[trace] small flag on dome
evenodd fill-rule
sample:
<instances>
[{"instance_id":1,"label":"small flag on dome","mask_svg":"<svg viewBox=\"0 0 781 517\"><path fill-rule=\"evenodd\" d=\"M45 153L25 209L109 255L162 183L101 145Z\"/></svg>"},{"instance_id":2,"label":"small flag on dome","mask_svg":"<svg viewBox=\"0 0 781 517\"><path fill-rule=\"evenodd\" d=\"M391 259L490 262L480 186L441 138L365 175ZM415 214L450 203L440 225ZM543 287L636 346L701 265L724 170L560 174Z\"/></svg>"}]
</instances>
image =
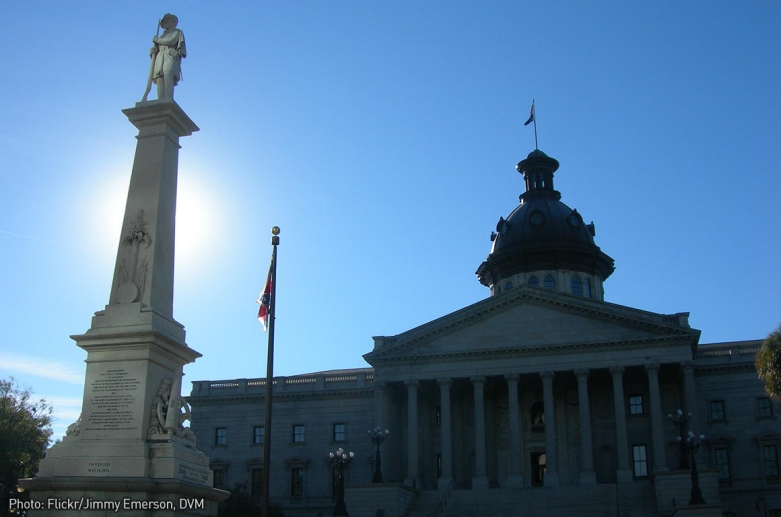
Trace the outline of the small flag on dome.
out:
<instances>
[{"instance_id":1,"label":"small flag on dome","mask_svg":"<svg viewBox=\"0 0 781 517\"><path fill-rule=\"evenodd\" d=\"M534 100L533 100L530 112L530 115L528 119L524 124L525 126L528 125L534 121L535 121L535 113Z\"/></svg>"}]
</instances>

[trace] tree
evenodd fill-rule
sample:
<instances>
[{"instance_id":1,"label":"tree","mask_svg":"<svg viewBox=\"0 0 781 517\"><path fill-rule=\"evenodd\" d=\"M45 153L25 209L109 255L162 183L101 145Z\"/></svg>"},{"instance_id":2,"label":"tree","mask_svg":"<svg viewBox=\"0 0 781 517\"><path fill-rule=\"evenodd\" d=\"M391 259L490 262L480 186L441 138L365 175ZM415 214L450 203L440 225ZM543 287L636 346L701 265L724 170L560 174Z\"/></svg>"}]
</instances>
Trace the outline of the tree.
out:
<instances>
[{"instance_id":1,"label":"tree","mask_svg":"<svg viewBox=\"0 0 781 517\"><path fill-rule=\"evenodd\" d=\"M764 380L766 393L772 398L781 399L781 323L775 331L770 333L764 341L756 359L756 367L760 379Z\"/></svg>"},{"instance_id":2,"label":"tree","mask_svg":"<svg viewBox=\"0 0 781 517\"><path fill-rule=\"evenodd\" d=\"M0 485L2 485L2 499L7 498L9 493L17 484L18 479L35 474L46 452L52 432L51 426L52 418L52 407L43 399L33 402L30 388L21 388L12 376L8 379L0 379ZM2 501L6 504L2 507L8 509L7 501Z\"/></svg>"}]
</instances>

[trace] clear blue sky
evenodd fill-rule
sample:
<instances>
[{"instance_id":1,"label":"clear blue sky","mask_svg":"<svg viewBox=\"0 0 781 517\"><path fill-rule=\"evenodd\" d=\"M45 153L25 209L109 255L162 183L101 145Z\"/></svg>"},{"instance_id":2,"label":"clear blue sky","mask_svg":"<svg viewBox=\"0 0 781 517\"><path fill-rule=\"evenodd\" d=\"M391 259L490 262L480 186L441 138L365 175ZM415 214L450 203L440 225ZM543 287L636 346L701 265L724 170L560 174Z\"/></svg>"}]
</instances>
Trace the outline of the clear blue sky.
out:
<instances>
[{"instance_id":1,"label":"clear blue sky","mask_svg":"<svg viewBox=\"0 0 781 517\"><path fill-rule=\"evenodd\" d=\"M160 2L7 1L0 4L0 44L5 50L0 75L0 377L12 375L55 404L57 436L79 415L86 355L68 336L87 331L92 314L107 303L137 131L120 111L141 99L148 70L148 51L158 18L167 11L177 14L187 39L188 54L175 98L202 130L182 140L174 316L187 328L187 343L204 357L185 368L186 380L264 377L266 336L256 319L256 299L268 268L270 226L281 226L275 374L284 375L362 366L374 335L394 335L489 296L473 274L490 249L490 230L516 207L524 183L513 167L534 148L533 128L522 126L536 98L540 149L561 161L555 180L565 203L596 224L596 243L616 261L616 271L605 285L607 301L660 313L691 312L690 324L702 331L702 343L764 338L781 320L781 89L781 3L770 1L527 2L523 1L332 1Z\"/></svg>"}]
</instances>

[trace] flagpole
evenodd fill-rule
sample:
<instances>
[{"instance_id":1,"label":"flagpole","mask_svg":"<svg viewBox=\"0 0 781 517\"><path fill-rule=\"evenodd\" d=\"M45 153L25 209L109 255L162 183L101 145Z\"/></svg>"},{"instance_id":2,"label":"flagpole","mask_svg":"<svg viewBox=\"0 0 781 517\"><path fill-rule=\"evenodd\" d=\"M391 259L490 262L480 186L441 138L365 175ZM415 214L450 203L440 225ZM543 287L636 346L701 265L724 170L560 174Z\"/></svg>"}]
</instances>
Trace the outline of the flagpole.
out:
<instances>
[{"instance_id":1,"label":"flagpole","mask_svg":"<svg viewBox=\"0 0 781 517\"><path fill-rule=\"evenodd\" d=\"M534 104L534 98L533 100L532 106L533 120L534 125L535 143L535 150L538 150L537 129L536 118L536 112Z\"/></svg>"},{"instance_id":2,"label":"flagpole","mask_svg":"<svg viewBox=\"0 0 781 517\"><path fill-rule=\"evenodd\" d=\"M271 285L269 298L267 372L265 390L265 402L263 476L262 497L262 517L271 517L269 495L270 475L271 435L273 368L275 313L275 301L277 289L276 278L276 270L277 248L279 241L278 235L280 231L279 227L275 226L271 229L272 235L271 241L272 247Z\"/></svg>"}]
</instances>

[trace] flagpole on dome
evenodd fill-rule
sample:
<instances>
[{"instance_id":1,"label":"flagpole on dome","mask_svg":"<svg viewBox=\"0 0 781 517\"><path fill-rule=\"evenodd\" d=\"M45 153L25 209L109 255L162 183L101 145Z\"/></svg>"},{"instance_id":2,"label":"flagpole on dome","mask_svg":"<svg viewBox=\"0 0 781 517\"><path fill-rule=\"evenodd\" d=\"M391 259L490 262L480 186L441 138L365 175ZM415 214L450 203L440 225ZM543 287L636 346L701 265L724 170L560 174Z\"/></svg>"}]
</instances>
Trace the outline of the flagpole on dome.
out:
<instances>
[{"instance_id":1,"label":"flagpole on dome","mask_svg":"<svg viewBox=\"0 0 781 517\"><path fill-rule=\"evenodd\" d=\"M525 126L533 122L534 124L535 146L535 150L538 150L537 129L536 121L535 106L535 102L533 98L529 119L524 123Z\"/></svg>"},{"instance_id":2,"label":"flagpole on dome","mask_svg":"<svg viewBox=\"0 0 781 517\"><path fill-rule=\"evenodd\" d=\"M265 285L257 301L260 306L258 314L258 318L268 332L267 371L265 389L264 448L263 467L262 504L262 517L271 517L269 495L270 473L272 402L273 370L274 340L275 306L275 301L277 289L276 278L277 247L279 242L280 227L274 226L271 230L272 257Z\"/></svg>"}]
</instances>

